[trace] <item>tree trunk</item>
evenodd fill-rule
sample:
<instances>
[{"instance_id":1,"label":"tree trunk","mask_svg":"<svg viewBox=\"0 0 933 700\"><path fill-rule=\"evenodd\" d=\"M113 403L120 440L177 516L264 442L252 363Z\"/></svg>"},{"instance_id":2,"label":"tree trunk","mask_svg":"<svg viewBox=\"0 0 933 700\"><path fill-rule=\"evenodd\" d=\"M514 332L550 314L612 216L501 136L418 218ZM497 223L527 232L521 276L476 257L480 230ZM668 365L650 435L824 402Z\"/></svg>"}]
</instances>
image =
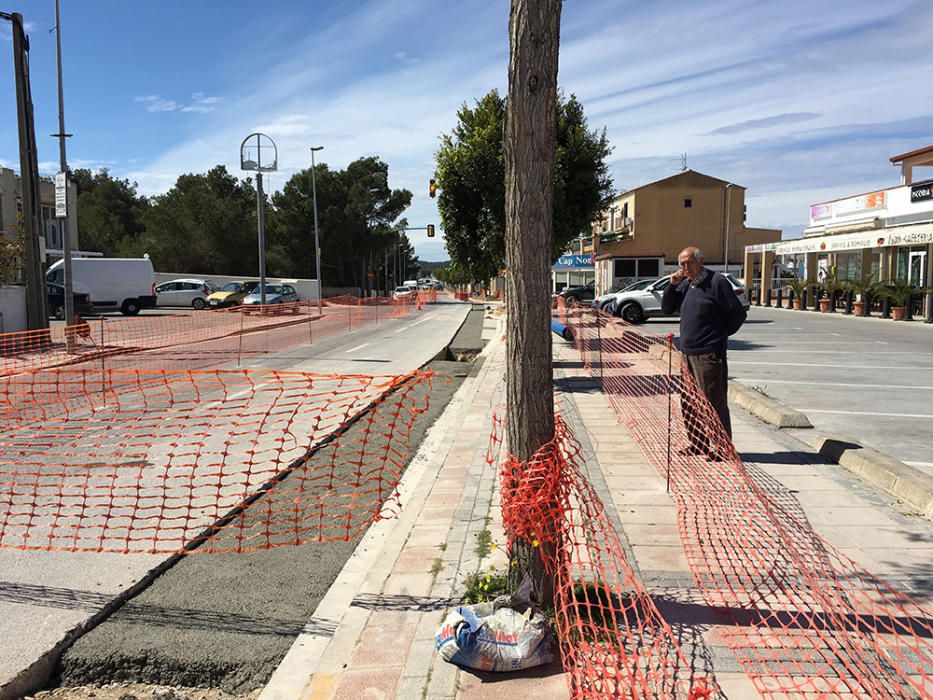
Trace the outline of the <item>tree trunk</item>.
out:
<instances>
[{"instance_id":1,"label":"tree trunk","mask_svg":"<svg viewBox=\"0 0 933 700\"><path fill-rule=\"evenodd\" d=\"M511 0L509 86L505 127L506 262L508 268L506 397L508 450L523 463L552 438L554 429L551 340L550 335L550 257L553 222L553 173L556 136L556 100L561 0ZM552 606L553 584L545 574L540 549L516 539L510 552L510 583L514 588L530 569L537 601L541 606Z\"/></svg>"}]
</instances>

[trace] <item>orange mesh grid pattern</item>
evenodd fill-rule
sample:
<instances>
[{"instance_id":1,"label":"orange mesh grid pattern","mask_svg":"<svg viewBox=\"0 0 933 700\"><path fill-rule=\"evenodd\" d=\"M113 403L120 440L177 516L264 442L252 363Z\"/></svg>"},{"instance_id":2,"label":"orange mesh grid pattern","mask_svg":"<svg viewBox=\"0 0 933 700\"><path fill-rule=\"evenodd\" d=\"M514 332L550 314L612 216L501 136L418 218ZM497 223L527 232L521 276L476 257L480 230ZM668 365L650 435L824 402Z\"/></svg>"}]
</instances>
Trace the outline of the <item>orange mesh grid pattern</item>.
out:
<instances>
[{"instance_id":1,"label":"orange mesh grid pattern","mask_svg":"<svg viewBox=\"0 0 933 700\"><path fill-rule=\"evenodd\" d=\"M0 376L88 362L105 358L107 368L159 369L216 367L245 358L277 351L348 332L367 324L404 317L418 309L416 300L344 296L324 300L321 315L315 302L244 306L179 314L151 315L110 321L103 317L85 320L77 318L75 327L55 326L47 330L0 334ZM113 359L132 354L136 357L114 363Z\"/></svg>"},{"instance_id":2,"label":"orange mesh grid pattern","mask_svg":"<svg viewBox=\"0 0 933 700\"><path fill-rule=\"evenodd\" d=\"M399 512L396 489L406 459L412 422L426 407L425 391L418 399L414 389L432 376L421 371L403 377L335 376L256 371L99 371L75 368L23 374L6 378L0 408L0 548L125 552L179 552L200 544L199 552L245 551L306 542L351 539L376 520Z\"/></svg>"},{"instance_id":3,"label":"orange mesh grid pattern","mask_svg":"<svg viewBox=\"0 0 933 700\"><path fill-rule=\"evenodd\" d=\"M707 603L727 611L733 620L722 635L762 696L778 698L855 697L897 698L933 696L933 617L918 602L867 572L818 536L795 505L771 498L772 489L751 474L736 453L717 416L681 362L680 355L668 351L670 340L654 336L606 315L587 310L558 308L557 315L572 328L576 347L618 415L650 461L667 480L678 507L680 536L693 576ZM703 442L717 458L682 453L692 442Z\"/></svg>"},{"instance_id":4,"label":"orange mesh grid pattern","mask_svg":"<svg viewBox=\"0 0 933 700\"><path fill-rule=\"evenodd\" d=\"M539 548L546 570L553 576L555 588L555 626L572 698L639 698L704 697L706 678L691 678L691 670L672 631L631 566L603 504L582 473L580 447L569 428L557 414L554 440L540 448L526 464L509 457L504 461L500 472L503 522L511 544L517 537ZM497 454L503 432L500 420L494 419L491 455Z\"/></svg>"}]
</instances>

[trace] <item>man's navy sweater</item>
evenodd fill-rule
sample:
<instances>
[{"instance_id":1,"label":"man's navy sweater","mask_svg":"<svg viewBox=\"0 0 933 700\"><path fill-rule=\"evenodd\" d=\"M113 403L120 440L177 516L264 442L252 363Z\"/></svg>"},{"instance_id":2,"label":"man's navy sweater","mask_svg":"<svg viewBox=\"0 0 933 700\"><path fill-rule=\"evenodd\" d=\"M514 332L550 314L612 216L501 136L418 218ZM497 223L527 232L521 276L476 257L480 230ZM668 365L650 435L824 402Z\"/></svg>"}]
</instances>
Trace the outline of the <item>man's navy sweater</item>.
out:
<instances>
[{"instance_id":1,"label":"man's navy sweater","mask_svg":"<svg viewBox=\"0 0 933 700\"><path fill-rule=\"evenodd\" d=\"M747 314L728 280L720 273L709 271L704 280L693 287L686 278L677 285L669 284L662 295L662 312L668 316L680 310L680 344L682 352L688 356L726 351L728 337L735 333L745 321Z\"/></svg>"}]
</instances>

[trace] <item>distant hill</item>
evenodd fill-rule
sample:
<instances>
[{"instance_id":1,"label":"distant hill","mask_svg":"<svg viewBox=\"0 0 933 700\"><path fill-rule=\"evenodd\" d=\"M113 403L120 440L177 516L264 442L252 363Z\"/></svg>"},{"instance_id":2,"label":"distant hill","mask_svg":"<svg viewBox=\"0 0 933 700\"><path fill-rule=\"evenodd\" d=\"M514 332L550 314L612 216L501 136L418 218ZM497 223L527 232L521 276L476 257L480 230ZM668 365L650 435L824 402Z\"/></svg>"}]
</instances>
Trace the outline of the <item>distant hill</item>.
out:
<instances>
[{"instance_id":1,"label":"distant hill","mask_svg":"<svg viewBox=\"0 0 933 700\"><path fill-rule=\"evenodd\" d=\"M443 261L439 262L432 262L420 260L418 262L424 273L434 273L438 269L448 267L450 264L450 260Z\"/></svg>"}]
</instances>

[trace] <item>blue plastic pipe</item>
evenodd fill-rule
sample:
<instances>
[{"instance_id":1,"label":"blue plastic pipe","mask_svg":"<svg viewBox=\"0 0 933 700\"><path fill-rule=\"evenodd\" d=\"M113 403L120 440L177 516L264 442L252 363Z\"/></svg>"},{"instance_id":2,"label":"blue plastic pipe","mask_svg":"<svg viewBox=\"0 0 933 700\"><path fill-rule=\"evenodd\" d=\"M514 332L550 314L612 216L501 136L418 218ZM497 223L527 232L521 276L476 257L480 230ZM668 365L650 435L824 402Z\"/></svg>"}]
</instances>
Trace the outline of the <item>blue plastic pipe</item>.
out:
<instances>
[{"instance_id":1,"label":"blue plastic pipe","mask_svg":"<svg viewBox=\"0 0 933 700\"><path fill-rule=\"evenodd\" d=\"M573 332L569 327L554 320L552 320L551 327L552 331L568 341L573 341Z\"/></svg>"}]
</instances>

